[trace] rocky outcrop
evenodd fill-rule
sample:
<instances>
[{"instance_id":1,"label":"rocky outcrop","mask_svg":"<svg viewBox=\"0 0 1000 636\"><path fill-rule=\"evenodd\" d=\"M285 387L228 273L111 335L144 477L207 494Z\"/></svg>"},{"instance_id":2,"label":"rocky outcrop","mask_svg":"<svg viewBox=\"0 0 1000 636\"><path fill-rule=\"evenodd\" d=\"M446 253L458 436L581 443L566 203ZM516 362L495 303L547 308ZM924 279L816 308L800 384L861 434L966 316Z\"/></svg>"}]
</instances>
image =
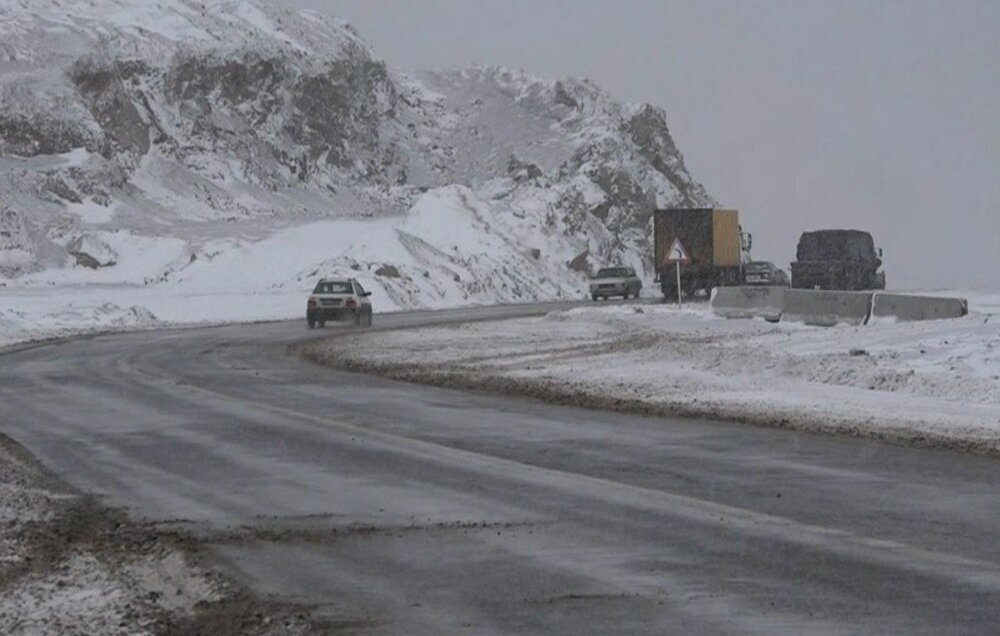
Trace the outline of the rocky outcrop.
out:
<instances>
[{"instance_id":1,"label":"rocky outcrop","mask_svg":"<svg viewBox=\"0 0 1000 636\"><path fill-rule=\"evenodd\" d=\"M528 289L526 268L549 261L564 269L582 253L590 266L612 261L648 265L651 212L660 205L711 205L710 196L689 175L667 127L665 113L651 106L624 106L587 80L546 81L516 70L487 66L410 75L389 69L352 29L335 19L314 13L285 10L254 0L203 3L193 0L124 4L119 0L92 0L68 9L50 0L27 0L2 10L0 57L6 56L10 70L0 70L0 167L11 186L6 220L0 215L0 272L7 276L69 262L107 267L118 261L71 245L68 237L84 235L109 221L138 235L223 236L227 224L252 224L252 237L292 223L323 218L404 215L426 191L462 184L498 217L491 232L504 232L518 255L529 255L516 276L499 268L496 281L460 280L468 289ZM382 279L396 280L384 267Z\"/></svg>"},{"instance_id":2,"label":"rocky outcrop","mask_svg":"<svg viewBox=\"0 0 1000 636\"><path fill-rule=\"evenodd\" d=\"M67 244L67 252L75 258L77 265L93 269L116 265L117 255L113 248L93 235L85 234L74 238Z\"/></svg>"},{"instance_id":3,"label":"rocky outcrop","mask_svg":"<svg viewBox=\"0 0 1000 636\"><path fill-rule=\"evenodd\" d=\"M103 133L100 154L109 159L116 159L127 164L137 162L150 148L151 114L141 102L143 95L134 96L127 86L137 82L151 71L142 61L130 60L108 60L95 56L87 56L77 61L68 72L84 104Z\"/></svg>"},{"instance_id":4,"label":"rocky outcrop","mask_svg":"<svg viewBox=\"0 0 1000 636\"><path fill-rule=\"evenodd\" d=\"M711 199L702 186L692 180L684 166L683 159L669 132L664 111L649 104L644 104L636 108L626 124L625 130L641 156L649 163L651 167L661 174L672 183L681 197L680 204L688 206L703 205Z\"/></svg>"}]
</instances>

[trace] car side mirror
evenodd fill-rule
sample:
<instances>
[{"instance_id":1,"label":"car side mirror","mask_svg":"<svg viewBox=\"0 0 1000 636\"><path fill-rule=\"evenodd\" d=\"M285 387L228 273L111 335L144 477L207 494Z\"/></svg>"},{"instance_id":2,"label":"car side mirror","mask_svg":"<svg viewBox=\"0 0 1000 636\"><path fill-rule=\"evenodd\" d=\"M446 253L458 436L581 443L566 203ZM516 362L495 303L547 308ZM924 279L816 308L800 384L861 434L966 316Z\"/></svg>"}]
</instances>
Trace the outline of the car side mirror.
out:
<instances>
[{"instance_id":1,"label":"car side mirror","mask_svg":"<svg viewBox=\"0 0 1000 636\"><path fill-rule=\"evenodd\" d=\"M883 256L883 252L882 248L878 248L878 254L879 258L882 258Z\"/></svg>"},{"instance_id":2,"label":"car side mirror","mask_svg":"<svg viewBox=\"0 0 1000 636\"><path fill-rule=\"evenodd\" d=\"M366 291L362 293L362 296L367 297L371 296L372 292L370 291Z\"/></svg>"}]
</instances>

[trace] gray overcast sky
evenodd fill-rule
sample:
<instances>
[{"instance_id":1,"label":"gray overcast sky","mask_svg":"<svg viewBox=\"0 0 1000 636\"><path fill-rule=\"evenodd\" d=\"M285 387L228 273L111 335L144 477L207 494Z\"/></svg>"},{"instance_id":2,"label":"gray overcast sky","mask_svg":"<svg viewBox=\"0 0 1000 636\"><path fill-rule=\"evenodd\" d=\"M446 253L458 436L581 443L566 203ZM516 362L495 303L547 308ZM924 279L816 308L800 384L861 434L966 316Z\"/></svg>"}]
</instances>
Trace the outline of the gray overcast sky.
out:
<instances>
[{"instance_id":1,"label":"gray overcast sky","mask_svg":"<svg viewBox=\"0 0 1000 636\"><path fill-rule=\"evenodd\" d=\"M723 204L739 208L755 238L755 256L788 265L801 230L845 226L871 230L884 250L890 286L1000 286L1000 0L862 2L797 0L725 1L445 0L274 0L339 16L355 26L389 64L400 69L455 67L475 62L518 67L542 77L588 76L621 100L654 102L666 109L672 131L692 172Z\"/></svg>"}]
</instances>

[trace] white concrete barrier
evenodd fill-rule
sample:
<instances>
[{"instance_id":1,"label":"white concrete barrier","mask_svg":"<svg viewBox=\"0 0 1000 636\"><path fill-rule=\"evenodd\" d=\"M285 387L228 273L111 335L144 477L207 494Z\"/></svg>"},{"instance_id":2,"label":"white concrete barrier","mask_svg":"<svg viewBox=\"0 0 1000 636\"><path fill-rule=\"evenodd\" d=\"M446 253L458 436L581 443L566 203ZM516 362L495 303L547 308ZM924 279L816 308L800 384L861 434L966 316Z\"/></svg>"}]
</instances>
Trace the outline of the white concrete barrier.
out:
<instances>
[{"instance_id":1,"label":"white concrete barrier","mask_svg":"<svg viewBox=\"0 0 1000 636\"><path fill-rule=\"evenodd\" d=\"M960 298L936 297L877 292L873 295L872 318L894 318L901 321L911 321L959 318L968 314L968 303L966 299Z\"/></svg>"},{"instance_id":2,"label":"white concrete barrier","mask_svg":"<svg viewBox=\"0 0 1000 636\"><path fill-rule=\"evenodd\" d=\"M832 326L837 324L866 325L870 318L891 318L902 321L912 321L957 318L968 314L967 300L960 298L935 297L865 291L800 290L780 287L720 287L713 289L710 304L713 313L726 318L747 318L762 317L771 321L794 321L817 326Z\"/></svg>"},{"instance_id":3,"label":"white concrete barrier","mask_svg":"<svg viewBox=\"0 0 1000 636\"><path fill-rule=\"evenodd\" d=\"M861 325L866 324L871 313L873 292L812 290L787 289L784 294L782 320L802 322L809 325L828 326L839 324Z\"/></svg>"},{"instance_id":4,"label":"white concrete barrier","mask_svg":"<svg viewBox=\"0 0 1000 636\"><path fill-rule=\"evenodd\" d=\"M748 318L761 317L773 322L777 321L781 318L786 287L770 287L766 286L754 287L745 286L743 287L717 287L713 289L710 302L711 310L717 315L728 318Z\"/></svg>"}]
</instances>

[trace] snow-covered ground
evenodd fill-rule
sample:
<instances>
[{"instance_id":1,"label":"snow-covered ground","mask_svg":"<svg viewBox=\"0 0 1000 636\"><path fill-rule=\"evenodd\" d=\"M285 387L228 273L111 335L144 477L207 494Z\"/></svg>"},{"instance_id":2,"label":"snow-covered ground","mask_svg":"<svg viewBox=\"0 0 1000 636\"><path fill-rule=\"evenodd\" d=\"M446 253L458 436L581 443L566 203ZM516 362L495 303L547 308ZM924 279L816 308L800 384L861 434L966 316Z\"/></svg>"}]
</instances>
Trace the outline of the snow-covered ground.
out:
<instances>
[{"instance_id":1,"label":"snow-covered ground","mask_svg":"<svg viewBox=\"0 0 1000 636\"><path fill-rule=\"evenodd\" d=\"M21 447L0 434L0 633L5 635L42 636L70 634L132 635L174 633L229 633L220 618L228 619L243 634L267 635L313 633L300 608L256 598L230 579L208 567L190 539L155 526L128 520L122 511L102 507L94 498L83 495L51 476Z\"/></svg>"},{"instance_id":2,"label":"snow-covered ground","mask_svg":"<svg viewBox=\"0 0 1000 636\"><path fill-rule=\"evenodd\" d=\"M142 554L130 553L126 545L130 538L124 529L117 537L100 536L107 522L90 500L68 489L44 473L36 463L15 446L0 437L0 615L0 632L7 634L60 634L67 633L150 634L168 611L193 612L195 604L219 599L219 588L202 570L189 566L180 553L160 544ZM122 542L118 549L101 544Z\"/></svg>"},{"instance_id":3,"label":"snow-covered ground","mask_svg":"<svg viewBox=\"0 0 1000 636\"><path fill-rule=\"evenodd\" d=\"M264 236L225 237L192 242L170 237L143 236L124 229L95 230L85 235L92 244L88 251L111 264L95 268L76 264L0 281L0 344L91 330L111 330L174 325L297 318L303 316L306 297L321 275L356 276L372 293L376 311L583 297L586 277L564 265L574 254L573 248L542 232L540 219L530 214L500 216L473 191L460 185L429 190L405 216L315 221L295 224ZM513 184L500 178L486 184L487 192ZM533 238L544 258L532 257Z\"/></svg>"},{"instance_id":4,"label":"snow-covered ground","mask_svg":"<svg viewBox=\"0 0 1000 636\"><path fill-rule=\"evenodd\" d=\"M321 345L311 354L333 364L383 372L396 377L549 396L562 401L630 410L724 418L756 423L894 439L924 444L1000 451L1000 294L966 293L973 313L963 319L910 323L888 323L859 327L819 328L787 323L773 324L760 320L726 320L713 316L703 304L680 309L667 305L588 306L536 318L368 334L336 339L336 345Z\"/></svg>"}]
</instances>

